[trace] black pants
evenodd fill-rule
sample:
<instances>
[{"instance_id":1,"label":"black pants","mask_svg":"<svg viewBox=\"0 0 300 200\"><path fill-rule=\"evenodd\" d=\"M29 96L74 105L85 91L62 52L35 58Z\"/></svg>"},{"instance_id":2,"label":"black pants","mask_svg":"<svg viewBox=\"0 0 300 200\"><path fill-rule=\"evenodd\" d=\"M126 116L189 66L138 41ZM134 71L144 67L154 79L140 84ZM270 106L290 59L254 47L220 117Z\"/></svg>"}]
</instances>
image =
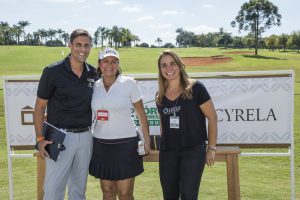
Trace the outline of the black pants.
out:
<instances>
[{"instance_id":1,"label":"black pants","mask_svg":"<svg viewBox=\"0 0 300 200\"><path fill-rule=\"evenodd\" d=\"M165 151L161 150L159 156L159 166L160 180L162 188L164 200L178 200L180 195L181 200L197 200L201 179L205 164L206 151L206 147L204 144L177 150L171 150Z\"/></svg>"}]
</instances>

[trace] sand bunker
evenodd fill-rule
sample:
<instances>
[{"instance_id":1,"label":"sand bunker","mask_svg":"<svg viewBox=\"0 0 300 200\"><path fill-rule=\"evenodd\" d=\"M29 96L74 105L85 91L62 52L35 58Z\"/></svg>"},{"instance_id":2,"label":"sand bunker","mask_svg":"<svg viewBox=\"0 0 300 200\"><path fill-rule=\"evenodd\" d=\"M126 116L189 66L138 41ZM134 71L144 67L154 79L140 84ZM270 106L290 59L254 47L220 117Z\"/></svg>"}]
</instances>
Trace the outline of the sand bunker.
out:
<instances>
[{"instance_id":1,"label":"sand bunker","mask_svg":"<svg viewBox=\"0 0 300 200\"><path fill-rule=\"evenodd\" d=\"M230 57L218 56L212 56L210 57L182 57L182 59L183 63L187 66L202 66L214 64L219 63L223 63L228 62L234 60Z\"/></svg>"},{"instance_id":2,"label":"sand bunker","mask_svg":"<svg viewBox=\"0 0 300 200\"><path fill-rule=\"evenodd\" d=\"M232 52L224 52L224 54L243 54L241 55L248 54L254 54L254 52L250 51L234 51Z\"/></svg>"}]
</instances>

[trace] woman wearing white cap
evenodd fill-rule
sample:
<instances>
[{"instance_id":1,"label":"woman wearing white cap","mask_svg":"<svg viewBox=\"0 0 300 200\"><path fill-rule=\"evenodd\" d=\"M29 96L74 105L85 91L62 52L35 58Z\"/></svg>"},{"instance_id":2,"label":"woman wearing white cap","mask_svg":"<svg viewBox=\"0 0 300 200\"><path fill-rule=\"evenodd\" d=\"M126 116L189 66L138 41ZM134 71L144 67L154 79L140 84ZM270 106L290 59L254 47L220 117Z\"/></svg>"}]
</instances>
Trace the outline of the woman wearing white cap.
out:
<instances>
[{"instance_id":1,"label":"woman wearing white cap","mask_svg":"<svg viewBox=\"0 0 300 200\"><path fill-rule=\"evenodd\" d=\"M150 149L149 128L144 108L140 91L135 80L131 78L121 75L121 70L119 66L119 54L115 49L107 48L99 54L99 58L98 63L101 74L101 78L95 83L92 101L92 109L95 115L95 121L93 134L94 138L93 143L93 153L90 165L90 174L95 177L100 179L100 182L104 200L115 200L117 195L120 200L134 200L133 193L135 176L140 175L144 170L142 157L137 154L138 138L136 128L133 120L131 117L131 112L132 104L138 116L145 143L145 153L149 153Z\"/></svg>"}]
</instances>

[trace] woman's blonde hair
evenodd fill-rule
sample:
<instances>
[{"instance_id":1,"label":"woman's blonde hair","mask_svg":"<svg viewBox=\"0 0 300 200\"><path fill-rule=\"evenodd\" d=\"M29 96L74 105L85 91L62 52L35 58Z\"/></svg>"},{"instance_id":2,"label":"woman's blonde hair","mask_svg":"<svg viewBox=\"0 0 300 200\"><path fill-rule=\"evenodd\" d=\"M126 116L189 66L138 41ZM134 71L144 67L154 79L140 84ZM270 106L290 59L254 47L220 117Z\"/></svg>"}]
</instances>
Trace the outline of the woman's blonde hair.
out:
<instances>
[{"instance_id":1,"label":"woman's blonde hair","mask_svg":"<svg viewBox=\"0 0 300 200\"><path fill-rule=\"evenodd\" d=\"M158 59L158 68L159 72L158 77L158 91L156 95L156 101L160 106L162 103L162 99L165 95L167 87L168 87L168 80L164 78L161 71L160 64L162 58L167 55L171 56L179 67L180 71L180 86L183 90L182 94L180 95L185 99L192 99L192 88L195 82L195 80L191 79L188 75L185 70L185 66L180 57L173 51L168 49L169 50L164 50L161 54Z\"/></svg>"}]
</instances>

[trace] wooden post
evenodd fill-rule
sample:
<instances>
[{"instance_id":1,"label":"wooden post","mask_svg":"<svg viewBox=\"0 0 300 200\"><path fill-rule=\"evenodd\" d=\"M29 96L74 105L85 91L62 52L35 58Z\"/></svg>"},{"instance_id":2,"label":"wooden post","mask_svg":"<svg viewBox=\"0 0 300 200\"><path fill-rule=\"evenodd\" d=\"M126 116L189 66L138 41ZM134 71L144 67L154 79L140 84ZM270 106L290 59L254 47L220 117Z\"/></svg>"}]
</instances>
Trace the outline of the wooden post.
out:
<instances>
[{"instance_id":1,"label":"wooden post","mask_svg":"<svg viewBox=\"0 0 300 200\"><path fill-rule=\"evenodd\" d=\"M240 188L239 175L238 156L240 153L240 148L236 146L219 146L221 147L217 147L216 156L215 160L221 162L226 162L227 172L227 179L228 195L228 199L231 200L240 200ZM45 165L45 161L37 154L34 155L37 157L37 198L38 200L42 200L43 196L43 187L45 171L46 166ZM144 162L158 162L159 160L159 151L151 151L149 155L143 157Z\"/></svg>"},{"instance_id":2,"label":"wooden post","mask_svg":"<svg viewBox=\"0 0 300 200\"><path fill-rule=\"evenodd\" d=\"M228 199L231 200L240 200L240 191L239 176L238 157L238 155L230 154L231 155L227 155L226 163L227 169L227 179L228 195Z\"/></svg>"}]
</instances>

